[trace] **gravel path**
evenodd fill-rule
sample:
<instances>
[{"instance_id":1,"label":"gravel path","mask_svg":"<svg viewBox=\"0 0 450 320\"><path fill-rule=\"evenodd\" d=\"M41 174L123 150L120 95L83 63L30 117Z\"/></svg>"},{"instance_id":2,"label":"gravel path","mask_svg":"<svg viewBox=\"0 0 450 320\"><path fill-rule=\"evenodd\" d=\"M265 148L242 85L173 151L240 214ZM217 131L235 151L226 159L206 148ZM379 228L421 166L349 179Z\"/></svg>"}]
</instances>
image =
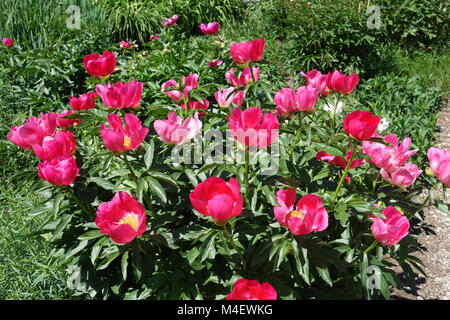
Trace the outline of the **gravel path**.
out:
<instances>
[{"instance_id":1,"label":"gravel path","mask_svg":"<svg viewBox=\"0 0 450 320\"><path fill-rule=\"evenodd\" d=\"M425 277L418 271L417 286L417 291L415 295L410 289L406 292L393 289L391 299L426 300L437 299L442 300L446 300L450 299L450 248L449 244L450 234L450 217L445 213L438 210L434 207L428 207L423 210L424 221L416 223L412 226L413 232L420 236L418 241L423 251L414 253L425 265L424 270L428 277ZM437 124L441 128L441 132L437 133L435 147L450 150L450 104L447 103L445 108L441 111ZM435 196L443 200L443 194L442 190L439 186ZM446 188L446 203L450 203L450 188Z\"/></svg>"}]
</instances>

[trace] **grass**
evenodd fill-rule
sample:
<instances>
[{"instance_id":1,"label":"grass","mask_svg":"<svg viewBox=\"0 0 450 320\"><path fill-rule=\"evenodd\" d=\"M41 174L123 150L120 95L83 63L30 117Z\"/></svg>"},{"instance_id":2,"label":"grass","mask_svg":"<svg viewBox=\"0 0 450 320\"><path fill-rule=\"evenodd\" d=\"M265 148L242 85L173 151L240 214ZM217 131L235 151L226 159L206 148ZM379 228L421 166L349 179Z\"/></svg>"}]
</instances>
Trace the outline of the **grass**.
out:
<instances>
[{"instance_id":1,"label":"grass","mask_svg":"<svg viewBox=\"0 0 450 320\"><path fill-rule=\"evenodd\" d=\"M66 286L66 275L64 270L52 264L48 259L51 248L44 238L27 236L35 231L42 220L43 216L30 217L28 214L30 209L36 206L41 197L34 194L27 193L27 187L20 190L11 183L9 184L2 183L0 187L0 263L0 300L12 299L17 300L65 299L71 299L71 292Z\"/></svg>"}]
</instances>

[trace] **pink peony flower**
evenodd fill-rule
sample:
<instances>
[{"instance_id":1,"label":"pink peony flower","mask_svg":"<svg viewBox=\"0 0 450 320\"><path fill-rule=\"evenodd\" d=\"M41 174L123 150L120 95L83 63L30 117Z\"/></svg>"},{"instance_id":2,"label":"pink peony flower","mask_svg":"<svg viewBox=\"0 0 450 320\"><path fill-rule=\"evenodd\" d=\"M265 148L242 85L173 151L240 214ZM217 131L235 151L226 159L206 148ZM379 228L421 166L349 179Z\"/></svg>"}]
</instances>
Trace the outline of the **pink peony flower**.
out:
<instances>
[{"instance_id":1,"label":"pink peony flower","mask_svg":"<svg viewBox=\"0 0 450 320\"><path fill-rule=\"evenodd\" d=\"M318 89L320 94L324 95L328 95L329 94L327 86L328 75L324 75L319 72L319 71L315 69L310 71L306 74L302 72L301 73L306 79L306 84L307 86L311 86Z\"/></svg>"},{"instance_id":2,"label":"pink peony flower","mask_svg":"<svg viewBox=\"0 0 450 320\"><path fill-rule=\"evenodd\" d=\"M230 94L233 92L234 88L232 87L222 91L221 87L214 95L216 100L220 107L230 107L228 106L232 103L239 106L242 105L244 97L244 92L245 91L241 90L237 93Z\"/></svg>"},{"instance_id":3,"label":"pink peony flower","mask_svg":"<svg viewBox=\"0 0 450 320\"><path fill-rule=\"evenodd\" d=\"M131 46L128 42L124 41L121 41L120 43L120 47L125 48L130 48Z\"/></svg>"},{"instance_id":4,"label":"pink peony flower","mask_svg":"<svg viewBox=\"0 0 450 320\"><path fill-rule=\"evenodd\" d=\"M179 145L189 141L196 136L202 127L202 122L198 118L198 114L196 113L194 114L194 118L187 118L183 123L181 117L177 116L175 112L170 112L168 116L168 120L154 120L154 128L158 135L168 144L175 144Z\"/></svg>"},{"instance_id":5,"label":"pink peony flower","mask_svg":"<svg viewBox=\"0 0 450 320\"><path fill-rule=\"evenodd\" d=\"M103 78L109 75L114 72L116 64L116 58L115 54L108 51L105 51L102 56L96 53L86 55L83 60L83 63L87 71L91 76Z\"/></svg>"},{"instance_id":6,"label":"pink peony flower","mask_svg":"<svg viewBox=\"0 0 450 320\"><path fill-rule=\"evenodd\" d=\"M149 37L149 41L151 41L151 42L161 38L158 36L160 35L152 35Z\"/></svg>"},{"instance_id":7,"label":"pink peony flower","mask_svg":"<svg viewBox=\"0 0 450 320\"><path fill-rule=\"evenodd\" d=\"M441 181L447 186L450 186L450 151L444 149L440 149L432 147L428 149L427 154L430 164L430 168L436 177Z\"/></svg>"},{"instance_id":8,"label":"pink peony flower","mask_svg":"<svg viewBox=\"0 0 450 320\"><path fill-rule=\"evenodd\" d=\"M292 89L288 88L284 88L280 90L275 94L274 101L277 107L276 113L279 115L284 114L289 116L293 113L297 111L297 98L294 91Z\"/></svg>"},{"instance_id":9,"label":"pink peony flower","mask_svg":"<svg viewBox=\"0 0 450 320\"><path fill-rule=\"evenodd\" d=\"M212 60L211 62L207 63L209 67L219 67L223 62L223 60Z\"/></svg>"},{"instance_id":10,"label":"pink peony flower","mask_svg":"<svg viewBox=\"0 0 450 320\"><path fill-rule=\"evenodd\" d=\"M231 83L233 87L237 88L238 87L245 87L251 81L253 81L251 74L250 67L246 67L240 74L240 75L235 77L234 74L234 69L232 68L231 67L230 72L226 73L225 76L230 83ZM256 82L259 80L259 67L253 67L253 74Z\"/></svg>"},{"instance_id":11,"label":"pink peony flower","mask_svg":"<svg viewBox=\"0 0 450 320\"><path fill-rule=\"evenodd\" d=\"M176 80L169 80L163 83L161 91L163 92L176 102L180 102L186 98L187 99L190 91L197 88L198 82L198 74L194 74L190 73L188 77L182 76L182 81L183 91L176 90L166 91L166 89L172 87L177 88L178 84Z\"/></svg>"},{"instance_id":12,"label":"pink peony flower","mask_svg":"<svg viewBox=\"0 0 450 320\"><path fill-rule=\"evenodd\" d=\"M387 206L382 212L386 218L386 219L379 218L374 216L369 216L373 221L371 229L373 235L377 241L385 245L391 246L396 244L406 236L410 227L409 220L404 216L396 209L392 206Z\"/></svg>"},{"instance_id":13,"label":"pink peony flower","mask_svg":"<svg viewBox=\"0 0 450 320\"><path fill-rule=\"evenodd\" d=\"M199 25L199 27L204 34L207 35L211 34L215 35L216 34L219 32L220 26L218 22L209 22L211 23L203 24Z\"/></svg>"},{"instance_id":14,"label":"pink peony flower","mask_svg":"<svg viewBox=\"0 0 450 320\"><path fill-rule=\"evenodd\" d=\"M265 148L278 138L279 134L278 133L279 123L276 115L272 113L268 113L263 116L260 107L252 107L244 111L243 111L239 107L232 109L232 117L227 116L230 131L234 138L243 145L247 146L255 146L259 148Z\"/></svg>"},{"instance_id":15,"label":"pink peony flower","mask_svg":"<svg viewBox=\"0 0 450 320\"><path fill-rule=\"evenodd\" d=\"M297 110L302 111L313 111L318 98L319 92L319 90L311 86L303 86L297 89L296 97L297 105Z\"/></svg>"},{"instance_id":16,"label":"pink peony flower","mask_svg":"<svg viewBox=\"0 0 450 320\"><path fill-rule=\"evenodd\" d=\"M69 154L63 155L48 161L43 161L38 164L38 174L41 179L45 180L54 185L69 185L73 183L76 177L79 172L75 159Z\"/></svg>"},{"instance_id":17,"label":"pink peony flower","mask_svg":"<svg viewBox=\"0 0 450 320\"><path fill-rule=\"evenodd\" d=\"M241 67L246 67L251 62L259 61L262 59L263 51L265 47L265 42L263 36L262 38L247 42L246 41L238 43L233 42L230 46L230 51L233 61Z\"/></svg>"},{"instance_id":18,"label":"pink peony flower","mask_svg":"<svg viewBox=\"0 0 450 320\"><path fill-rule=\"evenodd\" d=\"M127 150L132 150L137 149L149 132L149 128L142 127L142 124L138 117L133 114L129 113L124 116L125 124L125 129L124 129L122 120L117 114L109 114L107 118L109 125L109 129L103 124L100 125L100 133L106 148L115 153L121 153Z\"/></svg>"},{"instance_id":19,"label":"pink peony flower","mask_svg":"<svg viewBox=\"0 0 450 320\"><path fill-rule=\"evenodd\" d=\"M134 107L139 105L140 100L142 95L143 88L143 84L134 79L130 82L124 82L126 83L119 82L115 83L113 87L109 82L108 85L100 84L96 86L96 90L97 94L101 97L103 102L106 107L110 107L116 109L121 109Z\"/></svg>"},{"instance_id":20,"label":"pink peony flower","mask_svg":"<svg viewBox=\"0 0 450 320\"><path fill-rule=\"evenodd\" d=\"M338 93L348 94L352 92L356 86L359 81L359 76L355 74L352 73L351 75L347 76L343 75L342 73L338 71L334 71L334 72L328 74L327 85L328 89L331 91L340 92Z\"/></svg>"},{"instance_id":21,"label":"pink peony flower","mask_svg":"<svg viewBox=\"0 0 450 320\"><path fill-rule=\"evenodd\" d=\"M13 43L12 39L8 38L3 38L3 42L5 46L10 47L14 44Z\"/></svg>"},{"instance_id":22,"label":"pink peony flower","mask_svg":"<svg viewBox=\"0 0 450 320\"><path fill-rule=\"evenodd\" d=\"M121 244L130 242L135 238L142 235L146 229L146 216L144 206L131 195L124 191L119 191L114 196L112 200L108 202L104 202L99 206L96 215L95 224L100 228L100 232L109 236L116 243Z\"/></svg>"},{"instance_id":23,"label":"pink peony flower","mask_svg":"<svg viewBox=\"0 0 450 320\"><path fill-rule=\"evenodd\" d=\"M177 23L177 22L179 18L177 14L176 14L170 18L163 18L162 21L162 26L165 27L171 26Z\"/></svg>"},{"instance_id":24,"label":"pink peony flower","mask_svg":"<svg viewBox=\"0 0 450 320\"><path fill-rule=\"evenodd\" d=\"M297 197L294 189L287 189L283 190L279 190L276 194L276 201L281 206L274 206L274 213L275 217L280 224L288 227L291 233L298 235L308 234L314 231L324 231L328 226L328 213L323 207L321 198L313 194L308 194L302 197L294 208L294 205Z\"/></svg>"},{"instance_id":25,"label":"pink peony flower","mask_svg":"<svg viewBox=\"0 0 450 320\"><path fill-rule=\"evenodd\" d=\"M73 133L69 131L59 131L53 136L46 136L40 144L33 144L32 148L35 153L40 160L51 160L60 156L68 154L75 154L76 144L75 139Z\"/></svg>"},{"instance_id":26,"label":"pink peony flower","mask_svg":"<svg viewBox=\"0 0 450 320\"><path fill-rule=\"evenodd\" d=\"M409 186L414 183L417 178L422 172L423 170L419 171L417 166L412 163L408 163L403 166L391 172L386 171L383 167L380 172L384 180L385 180L401 188L405 188Z\"/></svg>"},{"instance_id":27,"label":"pink peony flower","mask_svg":"<svg viewBox=\"0 0 450 320\"><path fill-rule=\"evenodd\" d=\"M210 177L197 185L194 190L189 196L193 208L201 214L212 218L215 223L219 225L223 225L227 223L230 218L237 216L242 212L243 200L237 180L235 178L231 178L228 183L220 177Z\"/></svg>"},{"instance_id":28,"label":"pink peony flower","mask_svg":"<svg viewBox=\"0 0 450 320\"><path fill-rule=\"evenodd\" d=\"M81 120L71 119L64 119L63 117L73 113L75 113L75 111L71 110L65 110L60 113L56 114L57 116L57 120L56 118L57 124L61 129L67 129L72 127L76 124L78 124L82 121Z\"/></svg>"},{"instance_id":29,"label":"pink peony flower","mask_svg":"<svg viewBox=\"0 0 450 320\"><path fill-rule=\"evenodd\" d=\"M192 101L189 101L189 109L196 109L207 110L209 107L209 101L206 99L202 99L203 101L201 102L196 100ZM181 104L181 108L184 110L185 109L185 105L183 104Z\"/></svg>"},{"instance_id":30,"label":"pink peony flower","mask_svg":"<svg viewBox=\"0 0 450 320\"><path fill-rule=\"evenodd\" d=\"M377 128L380 121L380 117L373 115L367 111L354 111L346 116L343 123L344 129L346 133L350 135L354 138L360 140L369 140L374 134Z\"/></svg>"},{"instance_id":31,"label":"pink peony flower","mask_svg":"<svg viewBox=\"0 0 450 320\"><path fill-rule=\"evenodd\" d=\"M240 279L235 282L233 289L231 293L227 295L227 300L277 300L277 293L273 287L273 286L268 283L264 283L260 284L257 280L253 280Z\"/></svg>"},{"instance_id":32,"label":"pink peony flower","mask_svg":"<svg viewBox=\"0 0 450 320\"><path fill-rule=\"evenodd\" d=\"M8 133L7 138L12 142L21 148L26 149L31 149L33 144L41 144L45 136L52 136L55 132L57 127L56 114L51 112L47 114L40 113L41 117L39 118L32 116L28 118L27 123L19 127L13 126L12 125L10 133Z\"/></svg>"},{"instance_id":33,"label":"pink peony flower","mask_svg":"<svg viewBox=\"0 0 450 320\"><path fill-rule=\"evenodd\" d=\"M96 104L96 100L94 100L97 96L97 92L91 92L83 94L78 98L71 96L69 102L70 106L75 110L78 111L82 110L86 110L94 108Z\"/></svg>"}]
</instances>

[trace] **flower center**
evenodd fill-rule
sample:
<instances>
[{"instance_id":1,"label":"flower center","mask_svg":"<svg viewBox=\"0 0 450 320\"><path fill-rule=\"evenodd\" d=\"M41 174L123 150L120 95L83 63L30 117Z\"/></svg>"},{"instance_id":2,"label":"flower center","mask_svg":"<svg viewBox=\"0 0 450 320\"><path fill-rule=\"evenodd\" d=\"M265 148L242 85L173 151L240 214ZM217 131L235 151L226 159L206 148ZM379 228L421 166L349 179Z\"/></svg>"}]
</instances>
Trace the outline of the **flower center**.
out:
<instances>
[{"instance_id":1,"label":"flower center","mask_svg":"<svg viewBox=\"0 0 450 320\"><path fill-rule=\"evenodd\" d=\"M129 137L124 137L123 146L127 148L129 148L131 143L131 138Z\"/></svg>"},{"instance_id":2,"label":"flower center","mask_svg":"<svg viewBox=\"0 0 450 320\"><path fill-rule=\"evenodd\" d=\"M120 220L119 220L118 224L119 226L125 223L126 224L130 225L137 233L138 223L138 219L136 215L132 214L129 214L125 216L125 217Z\"/></svg>"},{"instance_id":3,"label":"flower center","mask_svg":"<svg viewBox=\"0 0 450 320\"><path fill-rule=\"evenodd\" d=\"M306 213L300 210L301 211L294 210L292 211L288 214L288 218L294 217L299 218L300 218L301 222L299 223L302 224L304 219L306 215Z\"/></svg>"}]
</instances>

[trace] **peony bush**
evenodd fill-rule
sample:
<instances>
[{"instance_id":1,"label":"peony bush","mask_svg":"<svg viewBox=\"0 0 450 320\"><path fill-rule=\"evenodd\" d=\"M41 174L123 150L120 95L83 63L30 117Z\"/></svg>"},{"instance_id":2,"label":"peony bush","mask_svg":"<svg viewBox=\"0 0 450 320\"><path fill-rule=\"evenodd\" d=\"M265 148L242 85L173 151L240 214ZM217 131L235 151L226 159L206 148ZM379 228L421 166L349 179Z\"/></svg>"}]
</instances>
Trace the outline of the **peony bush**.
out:
<instances>
[{"instance_id":1,"label":"peony bush","mask_svg":"<svg viewBox=\"0 0 450 320\"><path fill-rule=\"evenodd\" d=\"M393 266L400 265L411 287L415 281L414 269L422 272L421 261L411 254L419 249L410 228L410 220L421 219L420 211L433 202L433 192L438 186L449 187L450 163L449 151L430 147L427 153L431 169L427 171L433 182L429 196L419 201L424 185L416 182L426 169L414 164L415 149L409 151L411 140L408 136L400 142L396 134L384 132L382 117L365 110L355 110L353 91L358 89L359 76L355 74L346 75L339 71L306 70L300 74L306 82L296 87L279 88L265 81L264 38L229 43L226 56L222 56L219 22L198 25L207 40L220 49L205 56L202 73L187 72L174 79L161 78L156 84L127 74L135 68L134 59L148 59L143 50L137 58L135 48L124 41L118 45L118 52L90 53L81 61L86 71L86 92L78 97L71 96L67 104L72 108L31 117L21 127L12 126L7 138L19 148L32 150L40 162L33 174L40 178L30 190L47 196L47 202L31 214L47 214L38 232L54 243L53 260L77 271L74 293L96 298L155 299L276 299L371 298L380 294L388 300L391 287L404 288ZM157 36L151 36L147 45L163 54L170 50L179 16L175 15L160 22L164 30ZM164 103L154 105L146 92L152 87ZM225 81L219 85L210 79L218 75ZM120 55L130 58L119 61Z\"/></svg>"}]
</instances>

